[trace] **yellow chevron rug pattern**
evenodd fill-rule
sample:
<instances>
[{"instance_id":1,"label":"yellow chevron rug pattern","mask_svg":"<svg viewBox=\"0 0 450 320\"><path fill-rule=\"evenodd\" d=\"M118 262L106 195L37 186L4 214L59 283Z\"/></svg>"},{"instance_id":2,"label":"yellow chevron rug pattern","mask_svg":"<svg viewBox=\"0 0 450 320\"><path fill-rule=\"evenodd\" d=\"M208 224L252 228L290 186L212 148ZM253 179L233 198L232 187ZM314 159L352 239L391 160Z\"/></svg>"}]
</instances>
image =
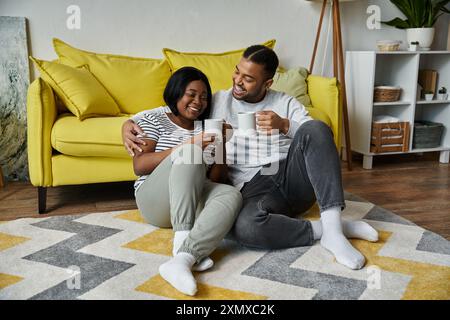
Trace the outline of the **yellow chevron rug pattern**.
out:
<instances>
[{"instance_id":1,"label":"yellow chevron rug pattern","mask_svg":"<svg viewBox=\"0 0 450 320\"><path fill-rule=\"evenodd\" d=\"M357 271L350 270L334 261L333 257L317 243L313 246L271 251L245 248L230 240L224 240L220 246L211 256L215 263L214 267L208 271L195 273L199 290L195 297L185 296L166 283L158 274L158 266L170 258L173 234L171 229L160 229L145 223L137 210L69 216L56 216L33 219L20 219L0 224L0 299L158 299L243 300L360 299L418 300L427 299L450 300L450 242L445 239L360 198L346 194L347 207L343 213L345 219L363 219L380 231L380 239L376 244L360 240L352 240L353 245L364 254L367 260L366 267ZM318 219L318 208L312 208L305 216L309 219Z\"/></svg>"}]
</instances>

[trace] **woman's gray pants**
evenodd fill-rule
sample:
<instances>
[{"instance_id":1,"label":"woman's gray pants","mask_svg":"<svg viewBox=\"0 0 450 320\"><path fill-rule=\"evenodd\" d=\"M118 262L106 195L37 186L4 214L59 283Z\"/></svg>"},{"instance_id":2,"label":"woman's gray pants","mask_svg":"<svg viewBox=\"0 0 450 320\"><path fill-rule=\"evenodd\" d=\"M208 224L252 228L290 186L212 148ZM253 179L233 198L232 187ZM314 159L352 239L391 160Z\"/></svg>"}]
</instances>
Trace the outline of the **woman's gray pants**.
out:
<instances>
[{"instance_id":1,"label":"woman's gray pants","mask_svg":"<svg viewBox=\"0 0 450 320\"><path fill-rule=\"evenodd\" d=\"M178 252L186 252L191 254L195 257L197 262L210 254L218 245L231 228L242 205L242 196L237 189L229 185L214 183L206 178L206 165L201 161L190 161L194 159L202 159L202 149L194 144L187 144L175 150L172 154L162 161L140 186L136 193L136 200L138 208L146 221L155 226L163 228L168 228L172 227L174 231L190 230L189 234Z\"/></svg>"}]
</instances>

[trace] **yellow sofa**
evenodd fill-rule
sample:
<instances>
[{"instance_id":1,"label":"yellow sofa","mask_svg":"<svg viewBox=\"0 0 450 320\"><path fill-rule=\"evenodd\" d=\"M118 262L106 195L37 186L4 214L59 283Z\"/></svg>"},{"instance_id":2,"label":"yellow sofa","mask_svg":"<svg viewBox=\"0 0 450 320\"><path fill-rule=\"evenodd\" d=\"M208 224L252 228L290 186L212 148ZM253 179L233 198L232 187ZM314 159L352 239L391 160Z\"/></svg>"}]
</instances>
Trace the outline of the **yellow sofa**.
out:
<instances>
[{"instance_id":1,"label":"yellow sofa","mask_svg":"<svg viewBox=\"0 0 450 320\"><path fill-rule=\"evenodd\" d=\"M38 212L43 213L46 209L46 188L57 186L124 181L131 181L136 179L132 166L132 159L127 153L122 145L121 126L135 112L157 106L158 100L151 106L136 107L132 112L125 112L119 102L122 112L115 116L99 116L91 117L81 120L65 107L50 84L41 78L37 78L29 85L27 100L28 142L28 153L29 171L31 183L38 188ZM301 98L310 103L308 109L313 117L324 121L332 128L337 146L341 138L341 108L338 83L335 78L326 78L318 76L307 75L305 82L296 84L295 76L289 77L289 70L277 73L274 87L279 90L283 89L293 95L298 95L297 89L302 84L306 86L307 94ZM134 99L138 99L139 90L132 93ZM93 53L71 48L85 54L95 55ZM111 55L103 55L103 58L120 57ZM232 70L223 76L231 78ZM161 83L158 88L163 88L166 83ZM125 83L130 79L121 79ZM112 92L111 96L118 100ZM171 65L171 71L176 68ZM188 60L185 64L192 64Z\"/></svg>"}]
</instances>

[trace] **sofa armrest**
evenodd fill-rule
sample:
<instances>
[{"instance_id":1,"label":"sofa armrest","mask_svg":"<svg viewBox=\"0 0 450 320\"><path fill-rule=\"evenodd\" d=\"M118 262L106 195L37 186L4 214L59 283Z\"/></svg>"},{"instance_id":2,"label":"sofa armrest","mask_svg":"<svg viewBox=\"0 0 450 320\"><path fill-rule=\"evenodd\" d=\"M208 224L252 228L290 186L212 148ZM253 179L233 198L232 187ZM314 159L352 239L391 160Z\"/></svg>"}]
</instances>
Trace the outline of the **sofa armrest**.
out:
<instances>
[{"instance_id":1,"label":"sofa armrest","mask_svg":"<svg viewBox=\"0 0 450 320\"><path fill-rule=\"evenodd\" d=\"M342 130L342 102L340 96L340 86L335 78L328 78L315 75L311 75L307 77L308 92L313 108L316 108L326 113L330 119L331 123L331 127L334 134L334 141L339 151L340 151Z\"/></svg>"},{"instance_id":2,"label":"sofa armrest","mask_svg":"<svg viewBox=\"0 0 450 320\"><path fill-rule=\"evenodd\" d=\"M57 116L57 110L54 93L50 86L40 78L38 78L29 85L27 96L27 133L28 155L28 160L30 179L31 183L35 186L46 187L52 185L52 158L51 131Z\"/></svg>"}]
</instances>

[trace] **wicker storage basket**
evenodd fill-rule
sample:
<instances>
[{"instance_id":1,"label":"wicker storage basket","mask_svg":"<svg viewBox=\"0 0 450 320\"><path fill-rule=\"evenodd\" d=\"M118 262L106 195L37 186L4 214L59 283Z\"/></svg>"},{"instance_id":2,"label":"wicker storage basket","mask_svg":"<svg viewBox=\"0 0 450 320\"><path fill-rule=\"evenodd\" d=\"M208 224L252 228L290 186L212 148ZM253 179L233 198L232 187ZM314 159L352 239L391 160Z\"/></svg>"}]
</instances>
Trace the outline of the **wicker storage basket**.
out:
<instances>
[{"instance_id":1,"label":"wicker storage basket","mask_svg":"<svg viewBox=\"0 0 450 320\"><path fill-rule=\"evenodd\" d=\"M410 131L409 122L383 123L376 123L372 123L372 127L371 146L370 151L374 153L395 152L405 152L409 150L409 133Z\"/></svg>"},{"instance_id":2,"label":"wicker storage basket","mask_svg":"<svg viewBox=\"0 0 450 320\"><path fill-rule=\"evenodd\" d=\"M399 100L402 89L399 87L379 86L374 88L374 102L394 102Z\"/></svg>"},{"instance_id":3,"label":"wicker storage basket","mask_svg":"<svg viewBox=\"0 0 450 320\"><path fill-rule=\"evenodd\" d=\"M379 51L397 51L400 49L400 45L402 42L403 41L393 40L378 40L377 43L376 42Z\"/></svg>"},{"instance_id":4,"label":"wicker storage basket","mask_svg":"<svg viewBox=\"0 0 450 320\"><path fill-rule=\"evenodd\" d=\"M413 148L435 148L440 146L442 134L444 129L443 123L438 123L427 121L417 121L414 123L413 144Z\"/></svg>"}]
</instances>

